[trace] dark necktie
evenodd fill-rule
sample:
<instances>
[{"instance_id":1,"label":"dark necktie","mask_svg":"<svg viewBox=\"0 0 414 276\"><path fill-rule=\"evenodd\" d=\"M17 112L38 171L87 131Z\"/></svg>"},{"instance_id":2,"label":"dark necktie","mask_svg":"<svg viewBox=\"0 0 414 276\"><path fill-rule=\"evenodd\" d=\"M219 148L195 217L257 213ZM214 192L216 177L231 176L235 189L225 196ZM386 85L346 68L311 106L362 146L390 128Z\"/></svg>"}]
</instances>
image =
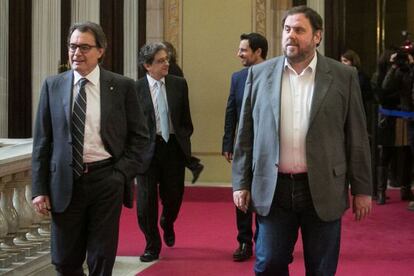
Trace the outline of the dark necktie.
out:
<instances>
[{"instance_id":1,"label":"dark necktie","mask_svg":"<svg viewBox=\"0 0 414 276\"><path fill-rule=\"evenodd\" d=\"M73 159L73 170L75 179L79 178L83 172L83 157L84 137L87 99L86 95L85 86L88 81L86 78L81 78L79 81L79 91L76 97L74 104L72 116L72 143L73 151L72 155Z\"/></svg>"}]
</instances>

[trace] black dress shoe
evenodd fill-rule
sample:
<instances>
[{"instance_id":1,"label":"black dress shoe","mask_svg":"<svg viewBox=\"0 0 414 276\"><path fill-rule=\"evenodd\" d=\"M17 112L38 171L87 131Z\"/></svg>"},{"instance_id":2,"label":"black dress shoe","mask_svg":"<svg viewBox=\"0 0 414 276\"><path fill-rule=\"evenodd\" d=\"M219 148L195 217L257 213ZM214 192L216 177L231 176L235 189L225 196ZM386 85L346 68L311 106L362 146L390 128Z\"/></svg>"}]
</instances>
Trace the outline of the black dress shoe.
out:
<instances>
[{"instance_id":1,"label":"black dress shoe","mask_svg":"<svg viewBox=\"0 0 414 276\"><path fill-rule=\"evenodd\" d=\"M151 262L159 259L159 255L158 254L154 254L149 252L144 252L144 254L140 256L140 261L143 262Z\"/></svg>"},{"instance_id":2,"label":"black dress shoe","mask_svg":"<svg viewBox=\"0 0 414 276\"><path fill-rule=\"evenodd\" d=\"M174 246L175 242L175 233L173 228L172 228L168 230L164 230L163 238L165 243L168 247L170 247Z\"/></svg>"},{"instance_id":3,"label":"black dress shoe","mask_svg":"<svg viewBox=\"0 0 414 276\"><path fill-rule=\"evenodd\" d=\"M237 248L233 254L233 260L237 262L241 262L246 260L250 258L253 255L252 244L246 243L241 243L238 248Z\"/></svg>"},{"instance_id":4,"label":"black dress shoe","mask_svg":"<svg viewBox=\"0 0 414 276\"><path fill-rule=\"evenodd\" d=\"M377 205L384 205L386 202L387 197L386 196L385 192L378 192L376 201Z\"/></svg>"},{"instance_id":5,"label":"black dress shoe","mask_svg":"<svg viewBox=\"0 0 414 276\"><path fill-rule=\"evenodd\" d=\"M414 199L414 195L411 189L412 188L401 187L400 191L401 195L401 200L406 201L413 201Z\"/></svg>"},{"instance_id":6,"label":"black dress shoe","mask_svg":"<svg viewBox=\"0 0 414 276\"><path fill-rule=\"evenodd\" d=\"M194 184L198 179L200 175L204 168L204 167L205 166L200 163L198 163L195 167L191 169L191 171L193 175L192 184Z\"/></svg>"}]
</instances>

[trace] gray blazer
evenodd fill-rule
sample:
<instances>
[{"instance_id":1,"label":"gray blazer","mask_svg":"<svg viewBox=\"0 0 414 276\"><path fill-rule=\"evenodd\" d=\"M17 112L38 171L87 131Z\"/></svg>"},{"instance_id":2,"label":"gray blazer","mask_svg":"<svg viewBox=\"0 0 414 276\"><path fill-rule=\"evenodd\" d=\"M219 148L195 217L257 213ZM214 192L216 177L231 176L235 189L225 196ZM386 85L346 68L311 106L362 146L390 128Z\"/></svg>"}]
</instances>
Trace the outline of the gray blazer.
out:
<instances>
[{"instance_id":1,"label":"gray blazer","mask_svg":"<svg viewBox=\"0 0 414 276\"><path fill-rule=\"evenodd\" d=\"M348 188L350 184L352 195L361 194L372 195L370 155L366 124L356 69L318 54L315 79L314 93L312 102L309 126L306 138L306 153L310 191L316 211L320 218L325 221L338 219L349 206ZM232 171L233 191L245 189L251 191L253 209L260 215L264 216L268 215L275 193L277 182L279 156L280 97L284 57L280 56L251 67L247 78L237 138L235 147Z\"/></svg>"},{"instance_id":2,"label":"gray blazer","mask_svg":"<svg viewBox=\"0 0 414 276\"><path fill-rule=\"evenodd\" d=\"M53 212L63 212L71 201L73 188L71 123L73 71L67 71L61 74L47 78L44 82L41 91L35 126L33 141L32 168L32 196L46 195L50 197ZM149 161L142 156L149 150L149 134L142 108L138 101L133 80L105 70L101 68L100 75L101 123L101 137L106 150L111 154L115 163L113 168L125 176L124 203L127 207L132 207L133 197L131 180Z\"/></svg>"}]
</instances>

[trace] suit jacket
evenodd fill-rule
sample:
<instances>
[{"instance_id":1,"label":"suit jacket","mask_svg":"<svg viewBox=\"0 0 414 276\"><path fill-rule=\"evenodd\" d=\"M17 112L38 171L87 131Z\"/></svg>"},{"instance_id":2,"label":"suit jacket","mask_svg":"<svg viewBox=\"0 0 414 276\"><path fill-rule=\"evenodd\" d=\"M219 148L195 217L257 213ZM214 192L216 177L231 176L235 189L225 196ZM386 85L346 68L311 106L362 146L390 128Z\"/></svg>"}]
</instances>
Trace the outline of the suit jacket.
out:
<instances>
[{"instance_id":1,"label":"suit jacket","mask_svg":"<svg viewBox=\"0 0 414 276\"><path fill-rule=\"evenodd\" d=\"M350 184L352 195L360 194L371 195L371 171L369 145L363 108L357 73L355 69L318 54L313 97L310 114L309 128L306 137L306 157L310 190L316 212L322 220L327 221L338 219L349 206L348 188ZM251 191L253 209L260 215L268 215L276 191L279 159L280 104L281 84L284 61L284 57L278 57L249 68L236 143L232 170L234 190L246 189Z\"/></svg>"},{"instance_id":2,"label":"suit jacket","mask_svg":"<svg viewBox=\"0 0 414 276\"><path fill-rule=\"evenodd\" d=\"M224 133L222 145L222 152L233 152L233 148L234 144L236 128L240 115L245 85L246 80L248 72L248 68L245 68L235 73L234 72L231 78L231 83L230 92L227 103L225 118Z\"/></svg>"},{"instance_id":3,"label":"suit jacket","mask_svg":"<svg viewBox=\"0 0 414 276\"><path fill-rule=\"evenodd\" d=\"M193 132L193 126L190 112L188 94L188 88L186 80L183 78L172 75L167 75L165 78L165 83L168 106L168 110L178 143L184 154L188 163L191 157L191 143L190 138ZM147 124L149 128L150 137L152 148L155 146L156 128L156 123L155 112L148 81L146 76L137 81L137 87L138 97L144 108L144 113L147 120ZM153 150L149 152L152 154Z\"/></svg>"},{"instance_id":4,"label":"suit jacket","mask_svg":"<svg viewBox=\"0 0 414 276\"><path fill-rule=\"evenodd\" d=\"M67 71L58 75L49 77L44 81L41 91L34 132L32 162L32 196L46 195L50 197L53 212L63 212L71 201L73 186L72 153L72 142L71 127L72 105L73 71ZM149 143L149 135L141 106L138 102L133 80L100 68L101 131L101 136L105 149L111 154L114 161L114 168L125 176L124 203L127 207L132 207L133 200L132 195L132 179L145 164L149 161L144 159L143 153L148 151Z\"/></svg>"}]
</instances>

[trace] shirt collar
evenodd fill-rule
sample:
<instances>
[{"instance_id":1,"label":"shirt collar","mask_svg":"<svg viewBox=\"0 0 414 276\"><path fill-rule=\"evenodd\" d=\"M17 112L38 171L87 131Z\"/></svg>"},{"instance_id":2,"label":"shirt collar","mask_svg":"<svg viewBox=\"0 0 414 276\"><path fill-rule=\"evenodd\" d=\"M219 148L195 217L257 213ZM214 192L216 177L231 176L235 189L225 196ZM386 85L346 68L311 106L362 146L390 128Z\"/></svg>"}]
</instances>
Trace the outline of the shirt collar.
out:
<instances>
[{"instance_id":1,"label":"shirt collar","mask_svg":"<svg viewBox=\"0 0 414 276\"><path fill-rule=\"evenodd\" d=\"M158 80L155 79L148 74L146 75L147 77L147 79L149 83L149 86L152 88L155 84L156 82L157 84ZM159 81L161 81L164 85L165 83L165 77L161 78Z\"/></svg>"},{"instance_id":2,"label":"shirt collar","mask_svg":"<svg viewBox=\"0 0 414 276\"><path fill-rule=\"evenodd\" d=\"M77 71L74 71L74 84L76 85L81 78L85 78L91 83L96 86L98 85L99 81L100 71L100 67L98 66L96 66L89 74L85 76L81 76Z\"/></svg>"},{"instance_id":3,"label":"shirt collar","mask_svg":"<svg viewBox=\"0 0 414 276\"><path fill-rule=\"evenodd\" d=\"M315 72L317 61L317 54L316 50L313 58L306 68L303 70L301 74L302 74L308 71L313 72ZM296 73L296 72L290 64L286 58L285 57L284 64L284 70L290 69L292 71Z\"/></svg>"}]
</instances>

